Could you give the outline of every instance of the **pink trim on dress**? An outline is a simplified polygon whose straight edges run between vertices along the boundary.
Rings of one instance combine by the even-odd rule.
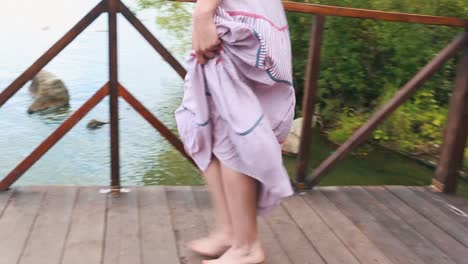
[[[282,31],[286,30],[288,27],[288,25],[287,25],[280,27],[274,24],[272,21],[265,17],[261,15],[256,14],[243,11],[227,11],[228,14],[232,16],[245,16],[263,20],[267,21],[270,25],[277,29],[277,30]]]

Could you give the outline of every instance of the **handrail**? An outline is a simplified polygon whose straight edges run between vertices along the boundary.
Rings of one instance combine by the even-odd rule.
[[[382,11],[376,10],[352,8],[305,3],[294,2],[290,1],[283,1],[284,8],[288,11],[328,16],[347,17],[353,18],[368,19],[387,21],[434,25],[441,25],[457,27],[468,27],[468,19],[438,16],[423,15],[407,13]],[[194,0],[176,0],[179,2],[197,2]]]

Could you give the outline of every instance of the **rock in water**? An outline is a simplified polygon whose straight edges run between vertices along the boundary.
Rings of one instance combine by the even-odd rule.
[[[87,127],[89,129],[95,129],[99,128],[105,124],[108,124],[108,122],[99,121],[95,119],[93,119],[88,122]]]
[[[28,113],[32,113],[48,109],[54,109],[69,105],[68,104],[70,99],[68,91],[63,81],[59,79],[51,73],[44,70],[41,70],[33,79],[31,84],[29,88],[30,93],[35,97],[35,101],[32,104],[28,109]]]
[[[282,146],[282,151],[286,153],[287,154],[297,154],[299,150],[302,127],[303,118],[302,117],[294,120],[292,124],[291,130]],[[316,124],[317,118],[314,116],[311,126],[313,128]]]

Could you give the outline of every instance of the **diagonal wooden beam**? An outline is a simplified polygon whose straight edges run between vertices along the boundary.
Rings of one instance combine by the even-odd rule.
[[[23,86],[30,80],[46,65],[68,45],[102,13],[106,10],[106,6],[102,2],[97,5],[70,30],[48,50],[36,61],[4,90],[0,94],[0,108],[7,101]]]
[[[453,57],[468,41],[468,31],[458,36],[448,45],[430,62],[418,73],[392,98],[344,143],[330,156],[315,169],[313,173],[306,178],[306,182],[312,186],[317,185],[323,176],[338,162],[344,158],[355,148],[364,142],[379,125],[400,106],[429,78],[449,59]]]
[[[134,26],[135,28],[148,42],[171,66],[179,75],[182,78],[184,78],[186,74],[186,70],[170,52],[165,48],[141,22],[123,3],[121,3],[120,10],[124,17],[128,20],[130,24]]]
[[[109,94],[109,84],[107,83],[100,89],[86,102],[77,110],[64,122],[46,139],[4,178],[0,183],[0,191],[7,190],[14,182],[20,178],[22,174],[26,171],[33,165],[66,134],[92,109],[107,95]]]
[[[119,83],[119,95],[127,101],[139,114],[153,126],[156,130],[160,132],[162,136],[168,140],[182,155],[195,165],[195,164],[191,157],[185,152],[183,144],[163,123],[159,120],[141,103],[126,89],[121,85]]]

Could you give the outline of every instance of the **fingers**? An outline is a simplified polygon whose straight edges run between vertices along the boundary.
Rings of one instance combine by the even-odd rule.
[[[197,59],[197,60],[200,64],[204,64],[210,59],[212,59],[216,57],[219,53],[220,48],[218,47],[213,48],[215,49],[209,50],[203,50],[195,51]]]
[[[199,64],[204,64],[208,61],[207,60],[203,55],[204,54],[196,53],[197,60]]]

